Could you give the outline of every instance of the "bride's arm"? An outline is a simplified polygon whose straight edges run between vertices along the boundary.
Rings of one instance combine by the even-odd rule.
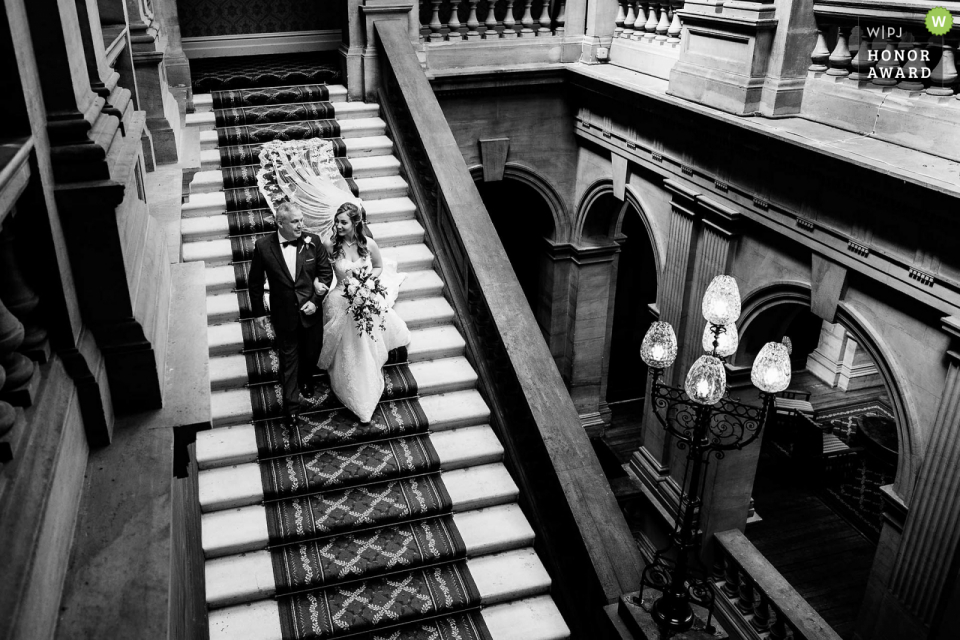
[[[383,264],[382,259],[378,245],[372,238],[367,238],[367,247],[370,253],[372,269],[372,274],[376,277],[380,275],[383,269]]]

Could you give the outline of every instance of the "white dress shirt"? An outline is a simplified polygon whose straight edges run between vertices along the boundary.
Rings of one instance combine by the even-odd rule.
[[[278,235],[283,256],[289,272],[293,280],[296,281],[296,273],[297,247],[294,245],[290,245],[284,248],[283,243],[287,241],[278,231]]]

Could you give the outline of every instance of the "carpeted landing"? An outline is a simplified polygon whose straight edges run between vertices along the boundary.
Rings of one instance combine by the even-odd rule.
[[[199,493],[210,638],[250,640],[336,638],[382,639],[549,640],[569,637],[569,632],[549,594],[550,578],[533,549],[534,533],[518,504],[519,491],[503,464],[503,448],[489,423],[490,410],[476,389],[477,375],[465,357],[465,347],[433,260],[377,106],[346,101],[346,92],[305,61],[279,57],[256,69],[235,60],[197,75],[194,113],[187,124],[199,130],[202,170],[195,175],[182,213],[183,259],[205,261],[213,430],[198,434]],[[302,413],[293,425],[283,421],[273,329],[254,320],[247,287],[253,242],[277,228],[256,186],[259,145],[272,139],[324,137],[333,143],[339,171],[365,204],[370,229],[384,253],[407,275],[394,308],[411,329],[411,344],[392,353],[384,372],[385,390],[371,422],[363,425],[337,400],[324,373],[317,373],[318,392],[301,402]],[[263,87],[282,84],[296,76],[295,86]]]

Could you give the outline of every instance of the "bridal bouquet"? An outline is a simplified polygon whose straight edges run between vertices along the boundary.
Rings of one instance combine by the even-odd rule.
[[[358,334],[362,336],[365,333],[372,336],[374,327],[378,325],[381,330],[385,329],[384,318],[387,309],[386,296],[387,291],[377,278],[369,270],[361,269],[348,271],[344,284],[343,294],[347,301],[349,310],[352,314],[358,329]]]

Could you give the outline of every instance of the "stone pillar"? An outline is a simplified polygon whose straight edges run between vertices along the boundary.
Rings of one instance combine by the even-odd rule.
[[[572,370],[572,343],[569,335],[572,273],[575,267],[573,261],[573,247],[568,243],[557,243],[545,239],[541,262],[541,275],[538,288],[540,292],[541,302],[537,306],[538,321],[545,331],[547,343],[563,379],[569,386]]]
[[[596,2],[587,2],[585,10],[585,30],[581,43],[581,51],[580,62],[591,64],[598,64],[596,53],[598,48],[609,48],[613,39],[613,34],[616,27],[616,20],[618,8],[618,4],[615,0]],[[568,3],[567,8],[568,20],[572,10],[570,6],[574,3]]]
[[[384,20],[401,21],[407,26],[412,43],[419,43],[419,20],[418,3],[414,0],[363,0],[363,4],[359,9],[363,17],[365,44],[362,57],[362,72],[363,86],[362,99],[367,102],[376,102],[379,83],[379,56],[373,26],[374,22]],[[354,8],[351,2],[347,10]]]
[[[181,119],[184,115],[186,104],[192,97],[192,83],[189,62],[182,49],[182,40],[179,22],[177,0],[151,0],[155,16],[160,25],[160,41],[164,56],[163,64],[169,88],[179,104]]]
[[[180,110],[179,104],[169,90],[166,75],[166,69],[163,63],[165,55],[159,39],[159,22],[155,20],[152,12],[143,0],[125,0],[128,19],[131,51],[136,78],[136,85],[139,103],[139,109],[146,112],[146,122],[153,145],[153,155],[157,164],[177,163],[181,129]]]
[[[607,331],[610,290],[612,283],[614,257],[620,250],[619,243],[606,246],[573,249],[572,288],[574,297],[571,301],[572,329],[572,361],[569,391],[581,418],[581,423],[591,435],[602,435],[603,423],[600,414],[602,367]]]
[[[872,637],[884,640],[895,638],[914,638],[920,640],[929,637],[942,617],[956,615],[956,612],[942,612],[943,605],[958,579],[958,559],[960,551],[960,464],[960,352],[951,349],[947,354],[947,372],[939,406],[904,526],[902,540],[894,562],[889,583],[873,629],[857,629],[862,638]],[[960,336],[960,317],[953,316],[943,319],[943,329],[953,337],[955,345]]]
[[[790,0],[774,0],[775,12],[778,24],[774,34],[761,94],[759,109],[762,114],[769,116],[799,113],[809,64],[809,52],[813,50],[817,37],[817,31],[813,13],[813,3]]]
[[[339,50],[341,57],[341,71],[348,90],[348,99],[353,100],[362,100],[364,96],[363,85],[363,58],[366,30],[363,17],[360,8],[363,4],[363,0],[347,0],[347,23]]]
[[[823,321],[818,346],[807,358],[807,369],[831,387],[836,387],[847,391],[882,385],[882,380],[877,367],[867,352],[858,345],[841,325]]]

